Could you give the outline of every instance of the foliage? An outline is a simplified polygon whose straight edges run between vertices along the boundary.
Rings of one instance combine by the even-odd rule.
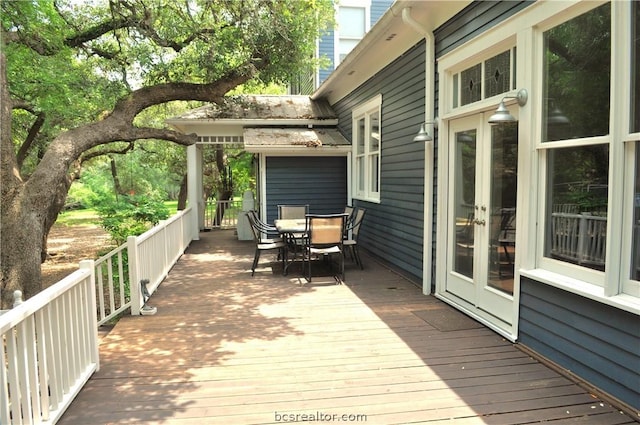
[[[0,113],[1,245],[14,248],[0,251],[0,294],[3,307],[11,303],[10,294],[19,288],[27,298],[40,291],[40,262],[46,255],[46,237],[63,206],[72,181],[79,177],[83,166],[94,162],[99,157],[136,152],[143,141],[162,140],[188,146],[198,141],[195,135],[186,135],[165,126],[156,111],[173,106],[175,102],[192,106],[199,102],[220,102],[230,91],[243,84],[284,85],[293,76],[314,65],[315,42],[324,29],[333,23],[334,10],[332,0],[188,0],[40,0],[22,1],[0,0],[2,32],[0,39]],[[176,168],[182,159],[172,153],[164,152]],[[135,161],[144,173],[156,180],[150,170],[142,167],[144,161]],[[135,193],[146,193],[150,185],[132,188]],[[168,191],[175,184],[175,180],[162,182]],[[124,167],[116,162],[116,170]]]
[[[115,202],[101,206],[98,210],[102,227],[109,233],[116,244],[119,245],[125,242],[128,236],[134,236],[139,235],[155,225],[160,221],[169,217],[169,211],[162,201],[148,196],[120,196]]]

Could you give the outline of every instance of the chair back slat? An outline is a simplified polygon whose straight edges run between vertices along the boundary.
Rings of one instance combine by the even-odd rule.
[[[278,219],[304,219],[308,213],[309,207],[308,203],[304,205],[278,205]]]

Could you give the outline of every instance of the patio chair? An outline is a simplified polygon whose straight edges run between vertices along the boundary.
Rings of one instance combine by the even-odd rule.
[[[251,275],[254,276],[255,270],[258,264],[261,252],[266,251],[278,250],[278,257],[282,262],[283,268],[284,270],[286,251],[285,253],[286,245],[282,240],[278,241],[273,241],[262,239],[261,231],[256,222],[253,214],[247,214],[247,217],[250,223],[256,245],[252,267],[252,271]]]
[[[283,240],[279,232],[275,226],[269,224],[262,221],[259,217],[257,211],[251,210],[247,212],[247,216],[251,216],[254,221],[255,225],[259,230],[260,234],[260,241],[263,243],[267,243],[280,242]]]
[[[344,256],[343,237],[347,215],[343,213],[339,214],[321,215],[306,215],[306,222],[307,234],[305,238],[305,246],[304,259],[307,265],[307,280],[311,283],[312,274],[311,267],[312,257],[320,257],[330,259],[331,255],[338,255],[340,262],[340,271],[339,278],[335,278],[339,283],[343,282],[345,277],[344,268]]]
[[[358,238],[361,225],[367,210],[363,208],[357,208],[353,217],[345,230],[345,238],[343,242],[344,247],[350,252],[351,256],[360,267],[362,271],[364,268],[358,249]]]
[[[278,205],[278,219],[305,219],[305,217],[308,213],[309,207],[308,203],[304,205]]]

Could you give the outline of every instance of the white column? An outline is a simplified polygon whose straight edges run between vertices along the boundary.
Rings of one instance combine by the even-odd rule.
[[[191,232],[192,230],[191,240],[199,240],[199,231],[204,228],[204,203],[203,198],[202,171],[202,156],[201,147],[197,145],[192,145],[187,148],[187,182],[188,204],[192,209],[194,218],[191,225]]]

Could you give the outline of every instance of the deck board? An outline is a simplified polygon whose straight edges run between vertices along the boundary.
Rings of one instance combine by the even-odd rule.
[[[461,326],[460,330],[441,331],[420,318],[416,311],[451,309],[433,297],[424,295],[414,284],[365,256],[365,271],[348,263],[345,285],[336,285],[330,277],[317,276],[307,285],[294,269],[287,277],[269,266],[269,256],[262,259],[253,279],[249,270],[253,253],[253,243],[235,241],[232,230],[203,233],[201,240],[194,242],[148,302],[159,309],[155,316],[123,317],[102,341],[100,348],[101,366],[76,398],[58,424],[64,425],[127,424],[268,424],[315,419],[324,423],[347,422],[340,415],[366,415],[354,423],[389,424],[520,424],[550,421],[554,424],[631,424],[635,421],[529,356],[486,327]]]

